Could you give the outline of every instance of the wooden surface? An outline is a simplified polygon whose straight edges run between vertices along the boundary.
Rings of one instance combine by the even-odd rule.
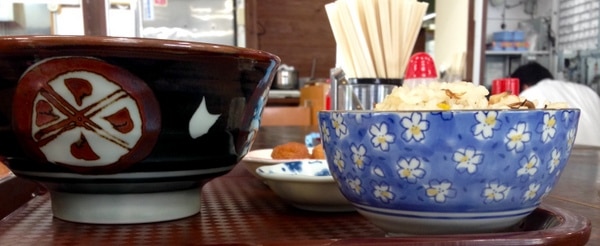
[[[262,114],[261,119],[261,126],[309,126],[311,123],[311,107],[301,106],[275,106],[271,107],[265,107]]]
[[[288,98],[269,98],[266,105],[267,107],[272,106],[298,106],[300,105],[298,97],[292,97]]]
[[[287,204],[278,197],[263,183],[256,178],[244,175],[227,175],[209,182],[202,190],[202,209],[200,214],[184,219],[159,223],[128,225],[99,225],[81,224],[62,221],[52,217],[51,205],[47,195],[37,197],[10,216],[0,222],[0,245],[36,246],[55,245],[231,245],[400,245],[430,245],[435,242],[439,244],[449,245],[583,245],[589,236],[590,225],[582,217],[556,207],[543,206],[525,219],[520,225],[509,232],[488,234],[386,237],[384,232],[374,226],[357,212],[333,213],[322,213],[299,210]]]
[[[583,219],[592,221],[591,232],[587,245],[600,245],[600,232],[595,225],[600,224],[600,149],[576,146],[568,164],[555,188],[542,204],[543,209],[530,216],[523,231],[491,234],[390,238],[357,213],[319,213],[302,211],[294,208],[280,199],[266,186],[248,173],[242,162],[229,173],[210,182],[202,188],[202,210],[200,214],[187,218],[169,222],[134,225],[89,225],[65,222],[52,217],[51,206],[47,195],[38,196],[0,221],[0,245],[104,245],[109,244],[138,245],[198,245],[203,244],[256,245],[396,245],[404,243],[426,245],[436,242],[454,245],[538,245],[543,244],[578,245],[586,230],[569,231],[577,225],[582,228]],[[253,149],[268,148],[291,141],[303,142],[306,134],[317,131],[317,127],[260,127]],[[574,222],[568,228],[554,228],[552,223]],[[569,215],[548,221],[544,218],[554,213]]]
[[[83,21],[84,31],[85,35],[92,36],[107,36],[107,28],[106,5],[107,1],[89,0],[82,0],[81,3],[83,14]]]
[[[0,179],[9,175],[10,173],[10,171],[6,165],[4,165],[1,161],[0,163]]]
[[[310,77],[313,62],[316,58],[315,78],[330,78],[330,69],[335,67],[336,55],[336,43],[324,6],[335,0],[288,0],[284,1],[276,0],[245,0],[245,9],[246,47],[264,50],[279,56],[284,64],[292,65],[299,71],[299,77]],[[471,21],[463,24],[468,26],[469,34],[466,55],[466,81],[472,81],[472,72],[474,36],[475,21]],[[425,30],[416,44],[412,53],[425,51]],[[468,15],[474,15],[474,1],[470,0]],[[486,6],[487,1],[481,6]]]
[[[335,52],[336,46],[324,6],[332,0],[313,0],[309,1],[297,0],[282,1],[278,0],[245,0],[246,16],[246,47],[267,51],[279,56],[284,64],[293,66],[298,70],[299,77],[310,77],[313,61],[316,58],[315,77],[320,78],[329,78],[329,70],[335,66]]]
[[[311,110],[310,115],[311,120],[310,125],[318,125],[318,112],[326,109],[326,98],[329,93],[330,88],[330,84],[326,83],[312,83],[314,84],[309,84],[300,89],[300,105],[305,105],[310,106]]]
[[[34,194],[39,194],[43,193],[43,189],[36,183],[31,181],[19,178],[15,178],[14,176],[8,174],[0,177],[0,219],[4,218],[15,210],[21,207],[25,203],[31,199]]]

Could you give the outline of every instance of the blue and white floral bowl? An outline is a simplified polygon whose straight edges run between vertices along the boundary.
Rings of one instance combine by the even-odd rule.
[[[304,210],[322,212],[341,212],[354,211],[354,209],[347,199],[341,194],[336,183],[331,175],[327,162],[323,160],[300,160],[263,166],[256,169],[256,172],[277,195],[288,202],[295,207]]]
[[[319,112],[320,130],[330,169],[342,193],[355,207],[358,211],[376,225],[391,234],[436,234],[494,232],[504,230],[516,224],[540,205],[541,200],[552,190],[568,160],[576,133],[580,113],[578,109],[540,110],[493,110],[431,111],[323,111]]]

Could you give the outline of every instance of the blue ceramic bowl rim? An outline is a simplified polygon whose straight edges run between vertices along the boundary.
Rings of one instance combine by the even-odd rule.
[[[322,110],[318,113],[403,113],[414,112],[435,113],[439,112],[442,113],[446,113],[477,112],[484,111],[488,112],[493,111],[497,112],[504,111],[527,112],[538,111],[546,112],[555,111],[562,111],[573,110],[580,111],[580,108],[546,108],[524,109],[517,109],[495,108],[469,109],[452,109],[448,110],[436,109],[421,109],[413,110],[409,109],[403,110]]]

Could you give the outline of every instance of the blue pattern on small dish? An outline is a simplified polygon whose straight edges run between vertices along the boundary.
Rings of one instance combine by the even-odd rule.
[[[314,147],[320,144],[320,133],[318,132],[311,132],[305,136],[305,145],[308,147]]]
[[[307,160],[293,161],[271,165],[262,166],[257,168],[256,172],[277,195],[294,206],[303,210],[323,212],[342,212],[355,211],[348,200],[343,196],[338,188],[337,184],[331,174],[326,160]]]
[[[303,160],[299,161],[284,162],[279,164],[271,165],[267,165],[257,168],[256,172],[263,175],[281,175],[294,176],[317,177],[331,177],[332,179],[327,162],[324,160]]]

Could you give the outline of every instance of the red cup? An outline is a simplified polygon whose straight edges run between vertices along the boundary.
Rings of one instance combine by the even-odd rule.
[[[492,81],[492,87],[491,94],[497,94],[502,93],[506,91],[510,93],[511,94],[516,95],[518,96],[520,92],[520,82],[518,78],[499,78],[501,79],[496,79]]]

